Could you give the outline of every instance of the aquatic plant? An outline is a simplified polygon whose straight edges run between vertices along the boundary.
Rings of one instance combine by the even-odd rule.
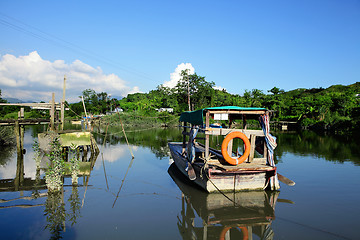
[[[51,146],[51,150],[49,154],[47,154],[49,158],[50,162],[50,163],[47,170],[45,174],[45,181],[49,191],[57,191],[61,190],[62,184],[62,179],[64,172],[64,161],[62,157],[62,150],[60,142],[58,137],[54,137],[50,144]]]

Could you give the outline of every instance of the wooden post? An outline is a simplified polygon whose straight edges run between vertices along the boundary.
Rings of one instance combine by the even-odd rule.
[[[255,134],[251,134],[250,137],[250,153],[248,158],[248,162],[252,162],[254,158],[255,148],[256,136]]]
[[[65,104],[65,100],[66,84],[66,75],[64,75],[63,91],[63,96],[61,104],[61,130],[65,129],[64,128],[64,120]]]
[[[50,112],[50,130],[54,131],[55,129],[54,125],[55,113],[55,93],[52,93],[51,107]]]
[[[208,160],[209,160],[209,153],[210,137],[205,131],[205,159]],[[207,109],[206,113],[205,126],[205,130],[208,130],[209,126],[209,123],[210,113]]]
[[[87,160],[88,151],[87,147],[89,146],[85,145],[83,147],[83,151],[82,162],[86,162]]]
[[[186,136],[187,130],[186,125],[187,127],[187,122],[184,122],[183,132],[182,133],[183,137],[182,150],[182,154],[184,154],[186,147]]]
[[[233,148],[233,140],[230,140],[227,147],[227,151],[230,157],[231,155],[232,157],[233,150],[232,152]]]
[[[203,240],[207,240],[207,234],[208,236],[207,232],[208,228],[207,224],[205,220],[203,220]]]
[[[24,119],[24,108],[20,108],[20,111],[18,113],[18,119]]]
[[[86,125],[87,130],[89,126],[88,121],[86,109],[84,101],[83,96],[81,96],[84,109],[86,121],[85,120],[86,124]]]
[[[190,86],[189,82],[188,69],[184,70],[186,71],[187,82],[187,86],[188,100],[188,111],[191,111],[190,96]]]
[[[253,233],[252,226],[247,226],[248,230],[248,237],[247,235],[248,239],[249,240],[253,240],[252,233]],[[243,234],[245,234],[244,232]],[[244,236],[243,238],[245,238]]]
[[[15,131],[17,146],[17,166],[15,180],[14,178],[15,190],[18,191],[20,186],[21,184],[22,186],[24,179],[24,172],[23,153],[23,148],[22,150],[23,142],[23,134],[18,120],[16,120],[15,123]]]

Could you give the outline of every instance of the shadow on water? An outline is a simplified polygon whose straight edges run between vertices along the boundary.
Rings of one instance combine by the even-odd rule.
[[[182,192],[181,212],[177,216],[178,220],[177,224],[179,232],[183,239],[252,239],[253,234],[263,239],[273,239],[274,234],[271,225],[272,221],[275,217],[275,206],[278,199],[279,191],[274,191],[270,192],[258,191],[223,193],[213,193],[209,194],[196,187],[177,168],[173,163],[167,171]]]

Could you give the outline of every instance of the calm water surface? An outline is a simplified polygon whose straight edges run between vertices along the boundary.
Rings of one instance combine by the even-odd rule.
[[[42,186],[44,173],[36,168],[32,146],[38,132],[43,131],[42,127],[28,127],[25,132],[24,147],[26,151],[24,158],[24,169],[27,188],[14,192],[13,181],[16,175],[17,165],[16,149],[1,149],[0,164],[0,229],[1,239],[187,239],[248,239],[282,239],[360,239],[359,225],[360,207],[360,151],[359,144],[353,141],[318,135],[309,132],[297,133],[276,133],[278,140],[278,147],[275,152],[279,172],[297,183],[292,187],[282,184],[279,192],[261,192],[233,194],[226,194],[229,199],[220,194],[208,194],[192,186],[172,167],[167,146],[168,141],[181,141],[181,133],[178,129],[156,130],[129,132],[128,137],[135,158],[131,159],[131,154],[120,129],[109,129],[109,134],[104,144],[104,129],[94,129],[97,142],[101,151],[89,176],[79,177],[79,187],[71,187],[71,178],[65,177],[63,192],[59,194],[47,194],[47,190]],[[213,145],[218,144],[218,139],[213,139]]]

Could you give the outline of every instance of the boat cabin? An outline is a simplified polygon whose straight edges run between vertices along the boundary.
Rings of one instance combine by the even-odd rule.
[[[221,190],[226,191],[253,190],[262,190],[269,187],[272,191],[280,188],[279,187],[273,155],[273,151],[276,146],[276,138],[269,133],[269,110],[262,108],[249,108],[232,106],[217,107],[205,108],[200,110],[182,113],[178,121],[183,122],[183,142],[170,142],[169,145],[171,155],[176,165],[183,174],[187,176],[197,184],[209,192]],[[210,135],[217,136],[224,136],[220,150],[213,146],[210,146]],[[205,137],[205,144],[196,141],[198,132],[204,133]],[[251,119],[256,119],[251,123],[258,122],[257,129],[250,129],[248,126]]]

